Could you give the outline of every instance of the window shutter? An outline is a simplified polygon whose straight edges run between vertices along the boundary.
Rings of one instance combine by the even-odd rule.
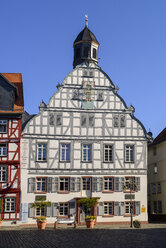
[[[119,191],[124,191],[124,177],[121,177],[121,181],[120,179],[121,182]]]
[[[103,177],[99,177],[101,178],[98,178],[98,192],[102,192],[103,190]]]
[[[115,177],[114,180],[114,190],[115,192],[119,192],[120,190],[119,191],[120,186],[119,188],[120,182],[119,177]]]
[[[136,191],[139,191],[140,189],[140,177],[135,177]]]
[[[124,202],[120,202],[120,214],[122,217],[125,213],[125,207]]]
[[[94,125],[94,117],[95,116],[91,115],[89,117],[89,127],[93,127]]]
[[[120,215],[119,202],[114,202],[114,214],[115,216],[119,216]]]
[[[52,203],[53,213],[53,217],[57,217],[58,215],[58,203]]]
[[[139,215],[140,213],[140,201],[136,201],[135,204],[135,215]]]
[[[51,206],[47,206],[47,217],[51,217],[51,216],[52,212],[51,214],[52,207]]]
[[[125,127],[125,117],[126,116],[122,115],[120,117],[120,125],[121,127]]]
[[[70,215],[72,215],[72,216],[76,214],[75,201],[73,201],[69,203],[70,205]]]
[[[29,203],[28,206],[28,216],[29,218],[33,218],[35,215],[35,210],[36,209],[32,208],[33,203]]]
[[[52,192],[52,177],[48,177],[47,180],[47,192]]]
[[[77,177],[76,190],[76,192],[80,192],[81,190],[81,178],[79,177]]]
[[[71,177],[70,180],[70,191],[73,192],[75,191],[75,180],[76,178],[75,177]]]
[[[103,206],[103,202],[99,202],[99,203],[97,207],[97,215],[99,216],[103,216],[104,215]]]
[[[28,178],[28,192],[31,193],[35,192],[35,178]]]
[[[93,177],[92,180],[92,192],[96,192],[97,190],[97,177]]]
[[[81,125],[82,127],[86,127],[86,115],[82,115],[81,118]]]
[[[54,177],[53,179],[52,177],[52,192],[55,192],[53,193],[58,192],[58,187],[59,189],[58,185],[59,187],[58,182],[59,184],[59,178],[58,177]]]

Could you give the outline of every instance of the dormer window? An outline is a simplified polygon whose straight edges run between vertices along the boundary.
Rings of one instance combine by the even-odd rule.
[[[97,59],[96,58],[97,54],[96,51],[96,50],[97,49],[93,48],[93,58]]]

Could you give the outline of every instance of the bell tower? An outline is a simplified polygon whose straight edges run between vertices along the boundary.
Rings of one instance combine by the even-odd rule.
[[[86,14],[85,27],[78,35],[73,44],[74,50],[74,56],[73,67],[75,68],[77,65],[82,63],[83,62],[87,62],[87,63],[91,62],[98,63],[98,53],[99,43],[96,38],[94,34],[89,30],[88,25],[88,17]]]

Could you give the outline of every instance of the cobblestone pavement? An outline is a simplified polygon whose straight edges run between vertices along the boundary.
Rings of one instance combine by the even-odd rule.
[[[166,228],[161,228],[159,229],[129,229],[125,230],[115,229],[95,229],[91,230],[87,229],[58,229],[56,230],[52,229],[40,230],[34,229],[12,230],[9,231],[5,230],[0,230],[0,248],[36,248],[40,247],[45,248],[51,247],[56,248],[63,248],[61,247],[70,248],[87,248],[92,247],[96,248],[100,247],[107,248],[154,248],[166,248]]]

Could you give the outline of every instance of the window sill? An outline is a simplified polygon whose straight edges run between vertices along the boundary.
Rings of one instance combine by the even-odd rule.
[[[135,193],[137,192],[133,190],[129,191],[131,190],[125,190],[122,192],[127,193]]]
[[[48,162],[46,161],[48,160],[36,160],[36,162],[37,162],[40,163],[38,162],[44,163]]]
[[[45,194],[49,192],[44,191],[37,191],[33,193],[38,194]]]
[[[101,217],[105,218],[110,217],[114,217],[114,215],[104,215]]]
[[[105,191],[104,189],[103,193],[114,193],[114,191]]]
[[[71,192],[69,191],[58,191],[59,194],[69,194]]]
[[[124,214],[124,217],[131,217],[131,214]],[[135,215],[136,214],[132,214],[133,218]]]
[[[72,161],[68,160],[63,160],[59,161],[59,163],[70,163]]]
[[[70,217],[67,216],[56,216],[60,219],[61,218],[66,218],[66,219]]]

